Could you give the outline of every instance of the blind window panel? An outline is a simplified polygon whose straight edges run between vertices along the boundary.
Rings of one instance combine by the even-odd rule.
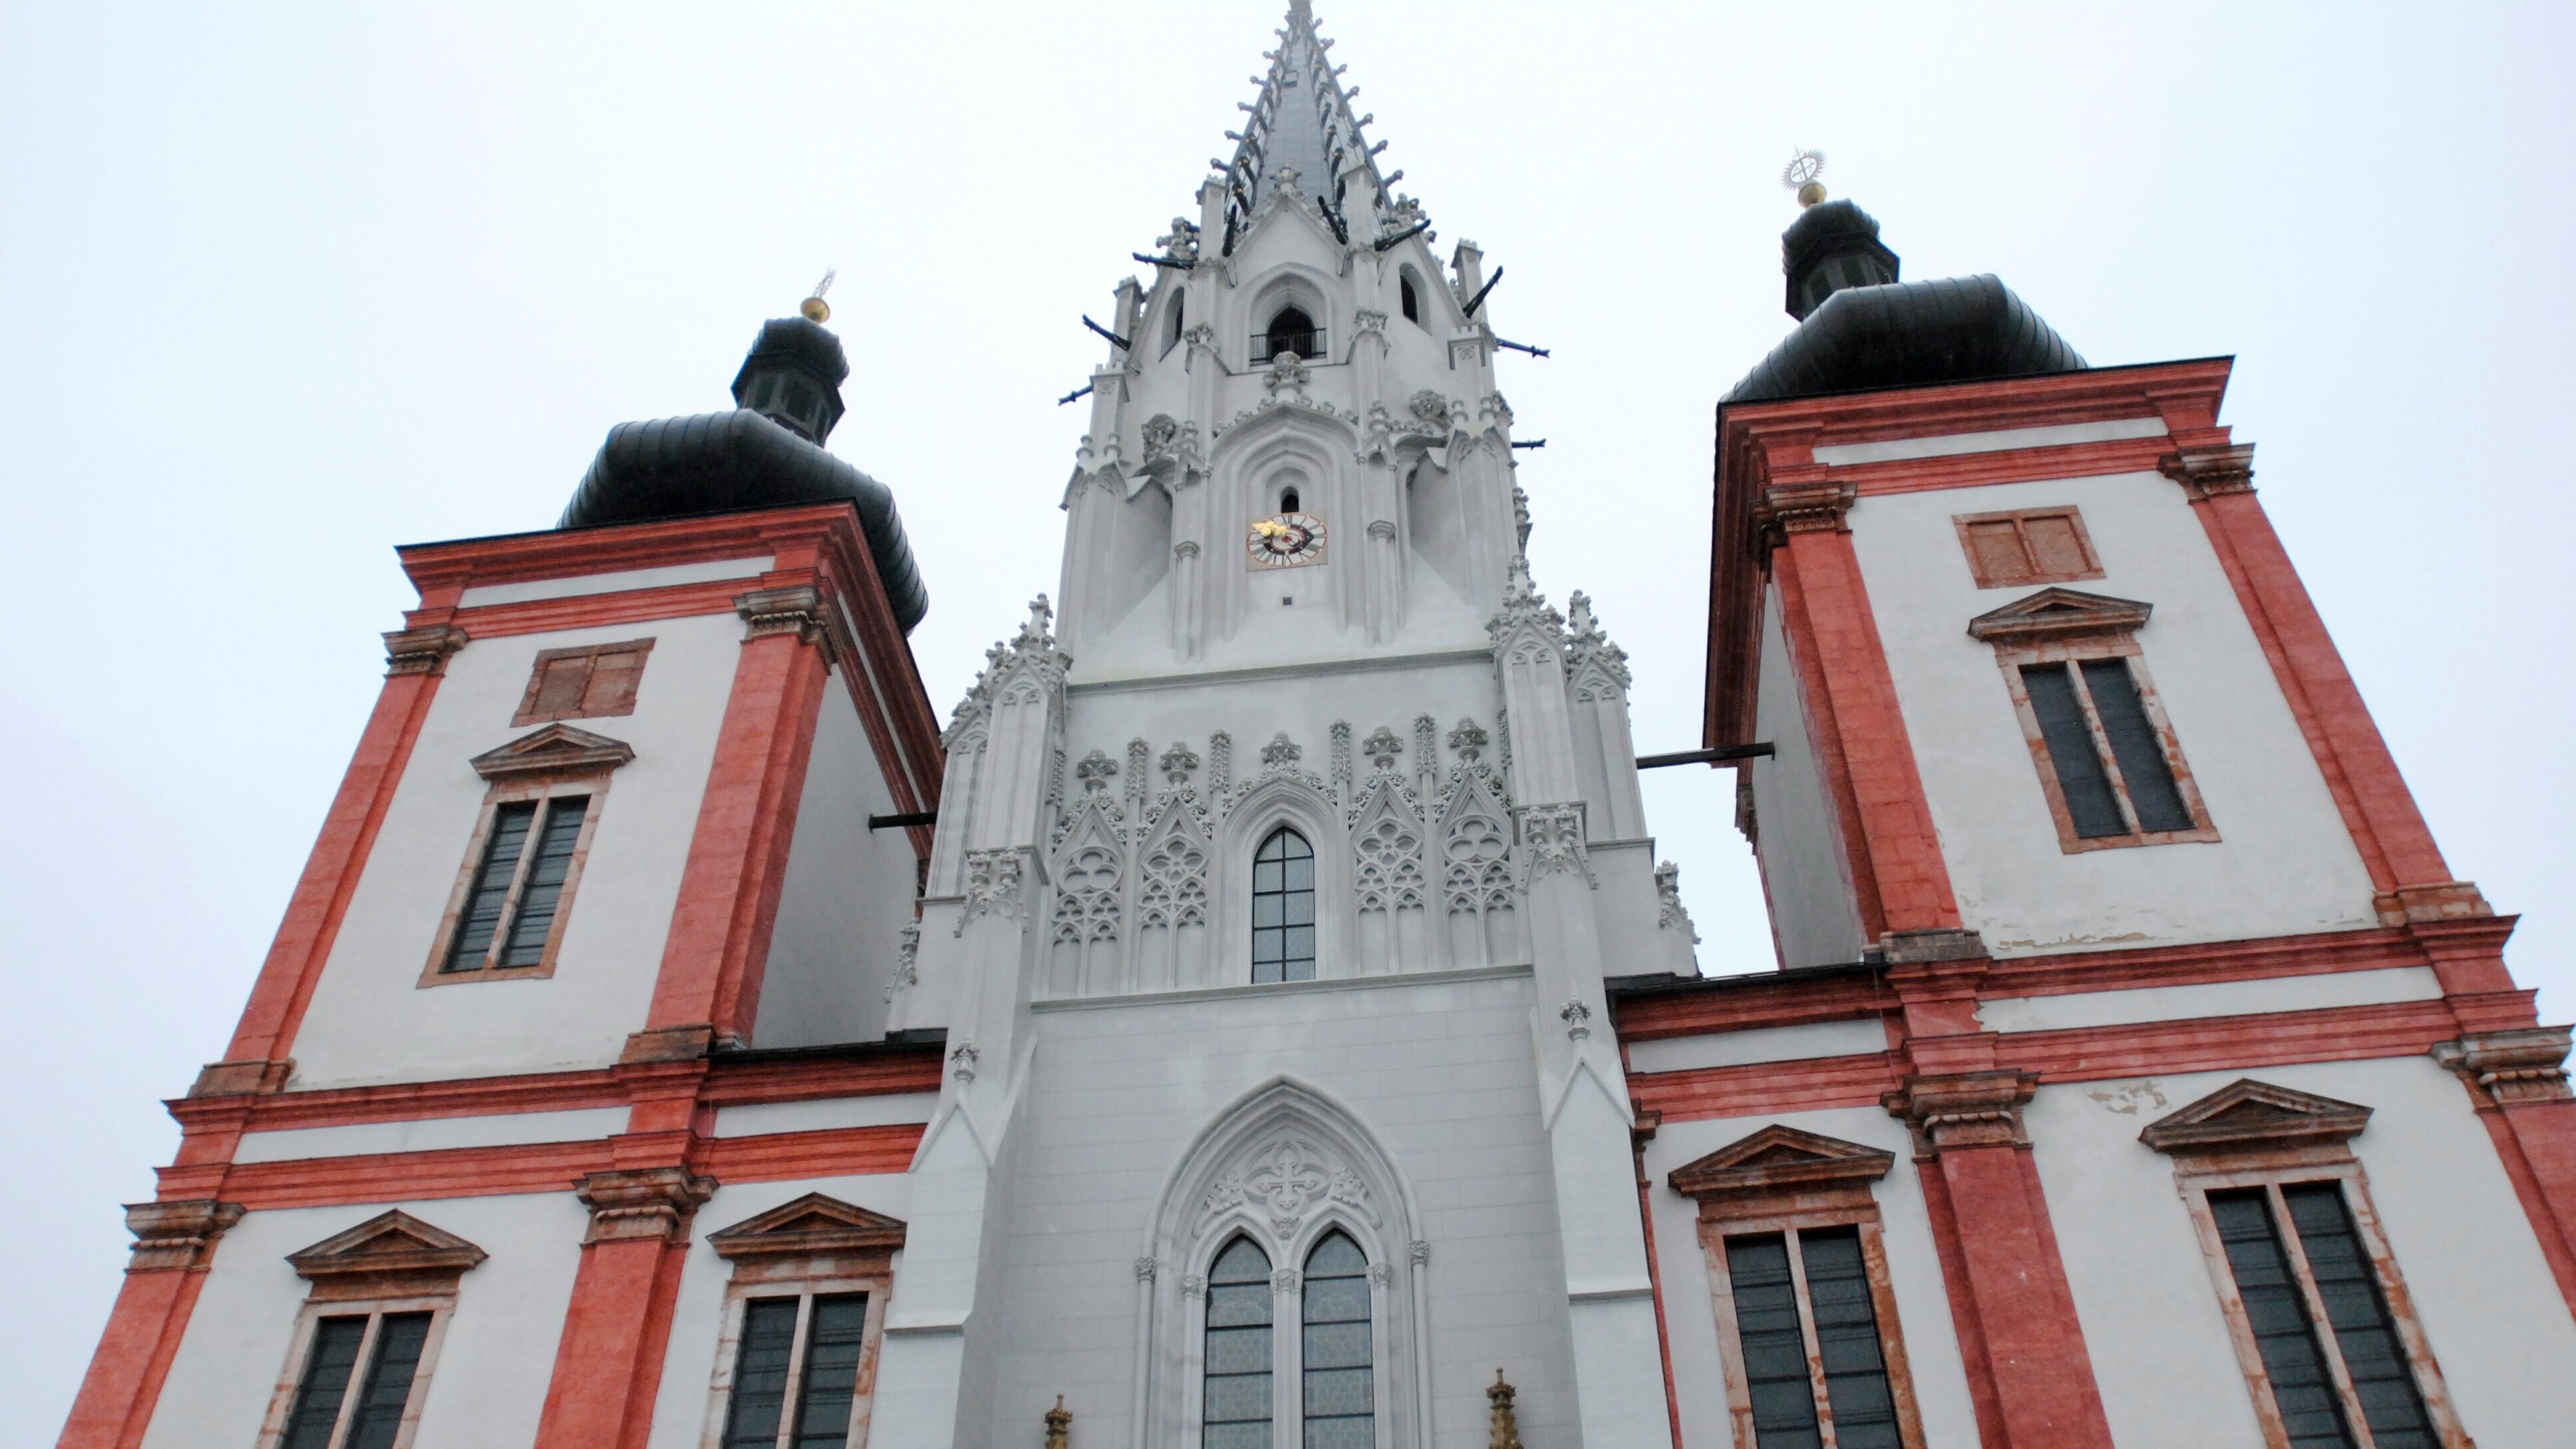
[[[316,1325],[299,1385],[280,1443],[281,1449],[329,1449],[365,1337],[368,1320],[367,1315],[323,1317]]]
[[[782,1428],[800,1304],[796,1298],[756,1299],[746,1304],[722,1443],[723,1449],[775,1449]]]
[[[812,1300],[795,1432],[790,1441],[792,1449],[846,1449],[851,1431],[856,1388],[864,1343],[867,1299],[864,1294],[820,1296]]]
[[[2209,1205],[2290,1449],[2351,1449],[2353,1442],[2303,1295],[2276,1232],[2266,1194],[2260,1189],[2209,1194]]]
[[[584,715],[622,714],[632,711],[647,655],[643,650],[605,650],[598,654],[581,697],[581,710]]]
[[[525,801],[505,804],[496,810],[489,838],[463,906],[444,970],[466,971],[482,969],[508,903],[510,892],[540,802]]]
[[[2363,1416],[2377,1449],[2438,1449],[2438,1441],[2372,1265],[2354,1227],[2340,1187],[2330,1182],[2284,1187],[2283,1195],[2314,1285]]]
[[[379,1324],[375,1349],[343,1449],[393,1449],[418,1372],[432,1316],[427,1311],[386,1315]]]
[[[1221,1253],[1209,1273],[1203,1371],[1203,1449],[1269,1449],[1272,1435],[1273,1311],[1269,1258],[1253,1243],[1238,1238]]]
[[[1857,1228],[1800,1231],[1798,1235],[1809,1303],[1838,1449],[1902,1449],[1899,1425]]]
[[[1366,1258],[1346,1234],[1330,1234],[1309,1256],[1303,1280],[1303,1449],[1372,1449],[1376,1442],[1370,1293]]]
[[[1973,562],[1981,583],[1989,587],[2029,579],[2034,571],[2020,531],[2011,519],[1970,524],[1966,531],[1973,553]]]
[[[494,964],[502,968],[541,965],[589,802],[587,797],[557,797],[546,802],[545,820],[512,917],[507,942]]]
[[[2025,665],[2020,672],[2069,816],[2079,839],[2131,834],[2094,740],[2082,703],[2065,664]]]
[[[2073,514],[2034,514],[2019,520],[2033,575],[2049,576],[2081,575],[2092,570],[2095,565],[2088,555]]]
[[[2178,789],[2171,766],[2143,704],[2127,661],[2114,658],[2084,661],[2081,666],[2085,686],[2111,749],[2141,831],[2154,832],[2188,830],[2195,825]]]
[[[530,709],[533,713],[552,718],[570,717],[581,713],[584,695],[592,673],[593,659],[587,652],[542,661],[538,666],[539,675]]]
[[[1821,1439],[1795,1286],[1784,1236],[1728,1238],[1725,1248],[1740,1348],[1758,1449],[1821,1449]]]

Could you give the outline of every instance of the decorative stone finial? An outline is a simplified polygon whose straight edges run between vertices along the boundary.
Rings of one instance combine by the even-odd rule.
[[[1392,771],[1397,757],[1404,748],[1403,741],[1388,728],[1382,725],[1361,742],[1360,749],[1377,771]]]
[[[1069,1449],[1069,1428],[1073,1415],[1065,1408],[1062,1394],[1058,1394],[1055,1407],[1043,1415],[1045,1430],[1045,1449]]]
[[[1491,1430],[1488,1449],[1521,1449],[1521,1442],[1518,1437],[1514,1401],[1517,1391],[1504,1379],[1504,1371],[1498,1367],[1496,1383],[1485,1391],[1491,1406]]]

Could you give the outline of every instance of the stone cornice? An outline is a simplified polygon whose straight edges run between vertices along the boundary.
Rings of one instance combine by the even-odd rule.
[[[579,1180],[574,1193],[592,1213],[584,1244],[637,1240],[674,1240],[684,1231],[687,1220],[717,1189],[717,1181],[677,1166],[592,1172]]]
[[[387,654],[387,677],[414,675],[436,676],[443,673],[447,659],[471,641],[467,630],[451,625],[433,625],[426,627],[387,632],[383,636]]]
[[[185,1199],[128,1204],[125,1210],[128,1229],[135,1237],[127,1272],[202,1270],[221,1236],[244,1216],[247,1210],[240,1204],[207,1199]]]

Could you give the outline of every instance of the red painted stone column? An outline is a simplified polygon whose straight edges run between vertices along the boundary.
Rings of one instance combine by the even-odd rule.
[[[128,1205],[127,1224],[136,1237],[126,1277],[58,1444],[59,1449],[128,1449],[140,1443],[202,1287],[218,1239],[245,1214],[241,1205],[211,1200],[179,1200]]]
[[[467,643],[466,631],[443,624],[385,634],[389,660],[385,684],[302,874],[223,1061],[207,1066],[190,1095],[203,1096],[276,1090],[283,1084],[294,1034],[329,955],[341,921],[431,705],[448,657]]]
[[[646,1440],[694,1210],[714,1192],[717,1182],[675,1166],[593,1172],[576,1189],[591,1217],[536,1439],[544,1449],[640,1449]]]
[[[630,1062],[698,1056],[710,1041],[740,1042],[751,1034],[811,748],[829,675],[832,646],[828,603],[812,585],[759,590],[736,600],[748,628],[690,848],[645,1031],[629,1043]]]
[[[1820,480],[1769,485],[1756,512],[1756,524],[1779,543],[1771,558],[1793,653],[1812,656],[1813,668],[1804,669],[1810,713],[1819,715],[1829,782],[1843,820],[1864,929],[1874,941],[1884,932],[1958,927],[1960,919],[1846,519],[1856,497],[1853,485]]]

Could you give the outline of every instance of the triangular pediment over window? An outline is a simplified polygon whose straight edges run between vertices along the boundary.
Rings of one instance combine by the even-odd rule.
[[[2145,1127],[2139,1140],[2161,1152],[2342,1143],[2363,1130],[2372,1114],[2371,1108],[2244,1078]]]
[[[1980,641],[1998,643],[2029,642],[2075,635],[2129,634],[2146,624],[2153,608],[2149,603],[2109,597],[2061,587],[2050,587],[1973,618],[1967,632]]]
[[[1868,1183],[1883,1178],[1894,1164],[1892,1152],[1774,1124],[1673,1171],[1667,1180],[1674,1191],[1687,1196],[1732,1195]]]
[[[708,1242],[719,1255],[730,1260],[788,1257],[819,1257],[900,1248],[908,1227],[903,1221],[817,1193],[810,1193],[728,1228],[709,1234]]]
[[[608,771],[635,759],[634,748],[623,742],[557,722],[471,759],[474,769],[488,781],[540,774]]]
[[[488,1256],[478,1246],[399,1210],[386,1212],[286,1257],[297,1273],[318,1285],[360,1278],[379,1281],[395,1278],[441,1280],[452,1288],[455,1279]]]

